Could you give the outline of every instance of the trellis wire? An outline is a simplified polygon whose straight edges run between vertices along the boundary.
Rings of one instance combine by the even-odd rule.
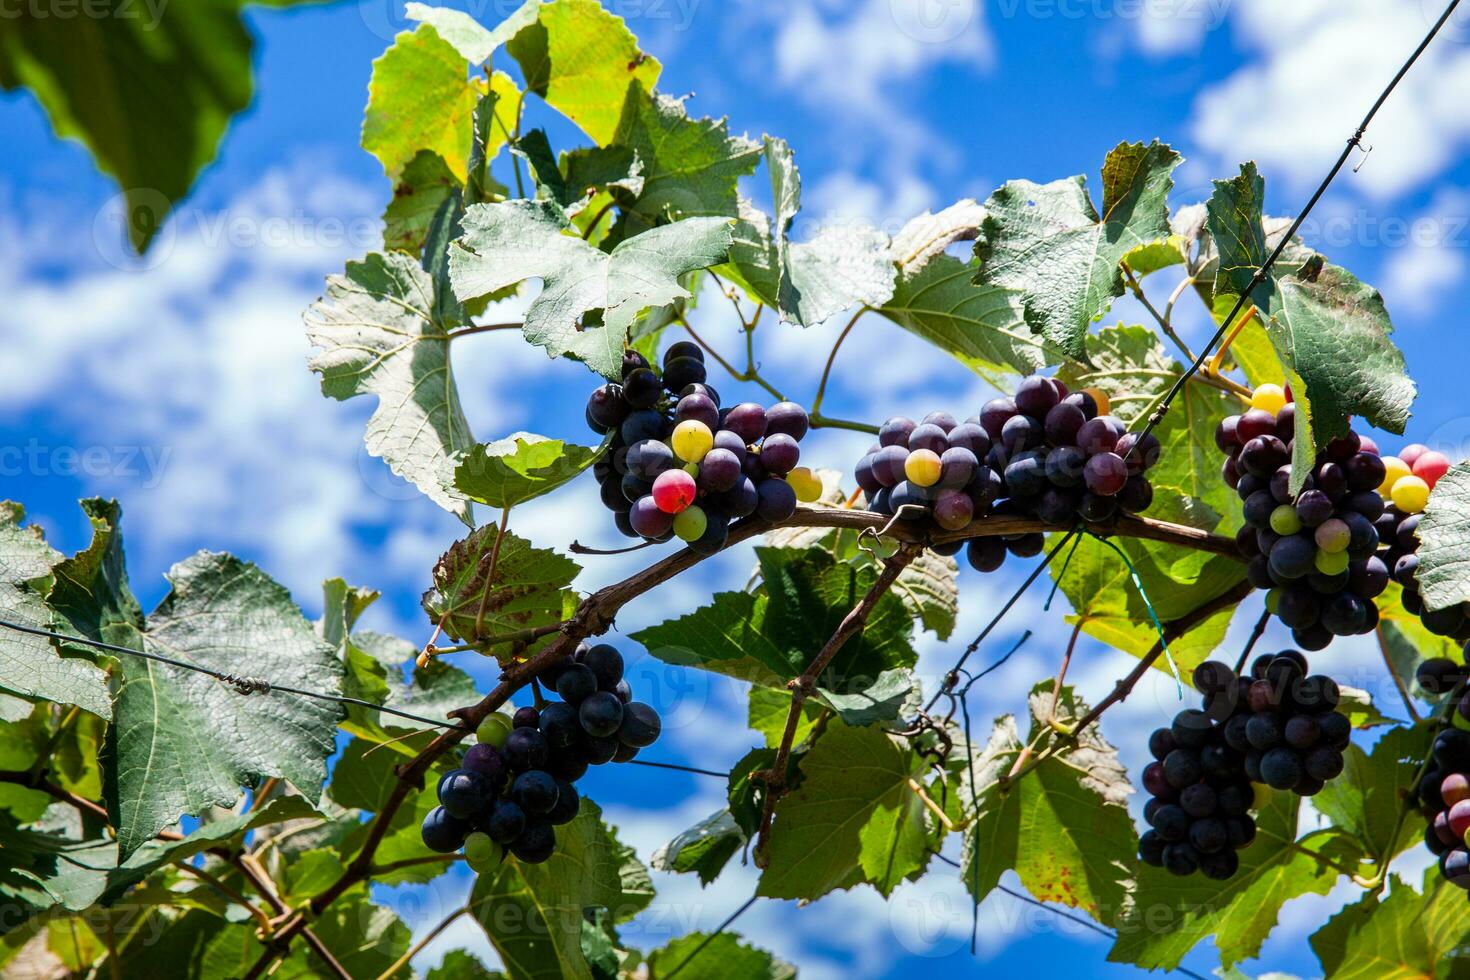
[[[1349,159],[1354,149],[1359,148],[1368,127],[1387,100],[1453,14],[1461,0],[1452,0],[1420,43],[1380,94],[1351,137],[1337,160],[1261,267],[1256,272],[1209,342],[1204,346],[1191,365],[1173,384],[1158,409],[1151,415],[1138,439],[1134,442],[1127,455],[1131,457],[1143,440],[1162,421],[1172,403],[1189,379],[1200,370],[1213,350],[1249,303],[1254,290],[1265,281],[1269,272]]]

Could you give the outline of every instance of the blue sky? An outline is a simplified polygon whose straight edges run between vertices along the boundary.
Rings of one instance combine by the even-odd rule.
[[[123,503],[134,585],[148,606],[165,592],[164,571],[198,548],[227,549],[258,562],[315,614],[321,579],[338,574],[385,592],[369,623],[421,641],[429,631],[416,604],[433,560],[463,529],[365,453],[360,439],[370,404],[326,402],[308,371],[300,313],[344,262],[376,247],[388,182],[357,141],[370,64],[404,23],[397,0],[364,0],[284,12],[254,11],[258,95],[151,254],[139,263],[120,253],[113,188],[76,145],[58,143],[28,95],[0,97],[0,124],[10,144],[0,176],[0,325],[7,351],[0,365],[0,495],[22,500],[61,548],[85,543],[76,497],[115,494]],[[803,174],[806,206],[797,228],[860,218],[891,231],[918,212],[985,195],[1004,179],[1096,175],[1106,150],[1121,140],[1161,138],[1185,152],[1175,203],[1192,203],[1245,158],[1260,160],[1273,213],[1289,213],[1305,198],[1377,91],[1438,12],[1414,0],[1103,0],[796,0],[623,0],[615,7],[664,66],[661,86],[702,114],[729,114],[732,130],[786,136]],[[1460,356],[1470,241],[1470,103],[1470,21],[1460,20],[1423,60],[1367,138],[1374,148],[1359,174],[1345,173],[1307,228],[1308,242],[1382,289],[1421,394],[1409,435],[1461,456],[1470,437]],[[761,902],[740,928],[817,977],[871,977],[1036,969],[1084,977],[1137,974],[1105,962],[1107,942],[999,894],[985,903],[979,963],[967,959],[968,906],[944,867],[885,903],[870,891],[836,894],[802,910]],[[577,439],[588,374],[494,333],[456,350],[456,368],[470,420],[481,439],[523,429]],[[842,350],[828,411],[869,420],[942,408],[968,415],[991,393],[964,370],[885,322],[868,319]],[[659,758],[723,768],[754,744],[735,685],[662,668],[624,640],[638,685],[671,710]],[[624,766],[590,775],[585,786],[643,855],[720,806],[717,782]],[[982,657],[1003,653],[1025,623],[1037,634],[972,704],[981,721],[1024,707],[1024,691],[1053,670],[1068,629],[1029,595]],[[751,894],[753,874],[734,867],[713,887],[660,875],[660,903],[628,932],[642,946],[719,921]],[[544,547],[615,540],[590,481],[516,515],[513,527]],[[749,547],[725,555],[630,608],[617,625],[625,633],[684,611],[747,579]],[[767,331],[763,367],[786,393],[807,401],[839,324]],[[1317,970],[1303,939],[1350,895],[1345,892],[1293,902],[1249,972]],[[922,665],[933,678],[1024,574],[1024,566],[987,578],[962,572],[962,621],[951,644],[921,637]],[[1178,709],[1172,683],[1157,676],[1107,718],[1103,728],[1136,773],[1146,731]],[[434,888],[385,894],[417,929],[428,928],[463,895],[469,879],[455,874]],[[1373,649],[1341,640],[1322,660],[1339,676],[1394,703]],[[1094,700],[1131,664],[1126,656],[1084,643],[1072,679]],[[848,470],[868,440],[827,430],[807,439],[807,461]],[[589,590],[631,572],[645,557],[589,559],[577,586]],[[736,326],[727,308],[706,295],[701,311],[705,338],[729,350]],[[432,945],[421,966],[457,945],[486,946],[468,925]],[[506,0],[453,3],[491,23],[515,5]],[[1184,305],[1187,338],[1203,337],[1204,317]],[[1187,963],[1207,973],[1216,961],[1205,945]],[[1108,319],[1140,320],[1134,305],[1120,302]],[[1253,617],[1242,614],[1227,646],[1238,646]],[[1174,285],[1166,274],[1147,285],[1160,298]]]

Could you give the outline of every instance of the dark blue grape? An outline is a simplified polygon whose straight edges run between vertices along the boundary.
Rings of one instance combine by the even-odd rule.
[[[795,439],[784,433],[768,433],[762,443],[759,460],[771,476],[784,476],[795,468],[800,458],[800,449]]]
[[[761,481],[757,488],[758,500],[756,512],[762,519],[775,523],[787,520],[795,513],[797,506],[797,498],[794,490],[789,483],[781,479],[772,478]]]
[[[971,539],[966,546],[966,558],[971,567],[982,573],[989,573],[998,570],[1004,562],[1007,552],[1004,542],[996,537],[980,537]]]
[[[577,817],[580,807],[580,796],[574,786],[568,781],[559,779],[556,784],[557,795],[555,804],[545,815],[546,821],[553,826],[558,826],[568,824]]]
[[[1305,775],[1300,755],[1291,749],[1284,747],[1277,747],[1265,752],[1261,759],[1260,770],[1262,779],[1267,785],[1280,790],[1289,790],[1295,788]]]
[[[481,810],[487,801],[487,784],[479,773],[466,769],[457,769],[444,774],[438,782],[437,791],[438,800],[442,807],[452,815],[462,820],[468,820]]]
[[[808,432],[810,423],[808,413],[800,405],[787,401],[783,401],[771,406],[766,412],[766,435],[779,434],[786,435],[799,442]]]
[[[1045,490],[1048,484],[1045,467],[1045,460],[1040,454],[1033,452],[1022,452],[1013,459],[1005,470],[1004,479],[1011,496],[1016,497],[1035,497]]]
[[[550,823],[543,819],[529,821],[519,837],[509,844],[510,853],[519,861],[526,864],[537,864],[546,862],[555,853],[556,839],[555,833]]]
[[[633,702],[625,705],[617,733],[619,741],[638,749],[655,743],[661,731],[661,720],[656,710],[651,706],[641,702]]]
[[[1072,446],[1063,446],[1054,449],[1046,455],[1046,477],[1055,486],[1069,488],[1080,486],[1084,478],[1084,471],[1087,460],[1086,454],[1079,448]]]
[[[969,422],[959,424],[947,434],[947,440],[950,447],[966,449],[973,453],[977,459],[982,459],[989,451],[991,447],[991,439],[983,427],[976,423]]]
[[[510,733],[502,749],[502,754],[509,769],[513,771],[523,771],[542,767],[549,756],[549,744],[537,729],[516,729]]]
[[[421,837],[425,846],[437,853],[450,853],[461,848],[471,828],[469,822],[453,815],[442,805],[430,811],[426,816],[421,826]]]
[[[691,383],[703,383],[707,377],[707,370],[703,361],[692,357],[679,357],[665,363],[662,385],[670,392],[678,392]]]
[[[586,651],[581,663],[591,670],[596,678],[598,688],[605,691],[612,690],[624,675],[624,659],[617,649],[609,644],[598,644]]]
[[[557,694],[566,702],[573,705],[579,704],[586,698],[597,692],[598,688],[597,676],[586,665],[578,664],[566,669],[558,679]]]
[[[624,710],[622,702],[611,692],[597,692],[583,701],[578,710],[579,718],[582,728],[587,734],[596,738],[610,737],[617,733],[623,720]]]
[[[511,785],[510,798],[528,815],[537,815],[547,813],[555,805],[557,797],[557,783],[550,774],[542,770],[532,770],[519,774]]]

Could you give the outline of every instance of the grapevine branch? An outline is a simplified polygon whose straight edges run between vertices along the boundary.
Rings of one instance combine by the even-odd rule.
[[[888,592],[901,573],[918,555],[923,548],[915,543],[901,547],[885,564],[882,571],[862,599],[842,620],[833,634],[802,674],[786,685],[793,695],[782,737],[772,767],[759,774],[765,785],[764,800],[755,853],[756,864],[764,868],[768,861],[768,839],[776,802],[787,790],[785,774],[803,708],[808,697],[815,691],[818,679],[849,639],[861,632],[876,605]]]
[[[419,791],[430,768],[538,673],[572,652],[582,639],[605,632],[625,604],[698,565],[705,557],[685,547],[617,583],[604,587],[583,600],[571,618],[560,624],[560,634],[529,660],[508,666],[497,685],[478,703],[449,713],[460,725],[439,733],[416,757],[395,768],[396,784],[372,820],[362,847],[335,882],[304,907],[292,913],[277,930],[274,942],[247,975],[247,980],[262,976],[287,949],[290,940],[347,891],[380,871],[373,859],[396,814],[411,793]],[[1038,521],[1006,516],[980,518],[962,531],[938,533],[926,540],[922,525],[897,525],[889,534],[899,540],[907,559],[889,562],[879,580],[885,592],[908,562],[928,543],[992,535],[1012,535],[1048,529]],[[1239,558],[1233,541],[1189,527],[1129,516],[1096,528],[1097,533],[1141,537]],[[802,508],[781,527],[880,528],[890,520],[883,514],[837,508]],[[731,525],[726,548],[772,529],[775,525],[751,517]],[[867,615],[866,611],[850,628],[855,632]],[[827,664],[814,661],[815,677]]]

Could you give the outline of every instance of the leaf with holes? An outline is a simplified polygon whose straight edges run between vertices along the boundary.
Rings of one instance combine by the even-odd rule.
[[[957,793],[961,810],[974,824],[966,834],[962,865],[966,887],[979,902],[997,885],[1003,872],[1013,869],[1033,897],[1078,908],[1105,925],[1113,922],[1128,895],[1135,866],[1136,836],[1125,804],[1132,789],[1115,749],[1103,739],[1095,726],[1082,730],[1075,745],[1061,755],[1044,758],[1029,775],[1005,787],[998,781],[1013,770],[1022,748],[1013,719],[1008,716],[998,720],[987,745],[962,777]],[[1038,738],[1052,714],[1053,682],[1038,684],[1030,694],[1031,740]],[[1055,715],[1064,725],[1077,721],[1089,707],[1067,687],[1062,688]]]
[[[498,528],[488,524],[452,545],[433,567],[433,587],[424,594],[421,604],[434,624],[442,623],[445,634],[457,641],[479,643],[491,638],[560,622],[577,598],[568,586],[580,570],[578,564],[552,550],[536,548],[510,531],[497,544]],[[528,654],[546,643],[546,638],[533,641],[522,638],[505,641],[484,650],[487,654],[500,657]]]

